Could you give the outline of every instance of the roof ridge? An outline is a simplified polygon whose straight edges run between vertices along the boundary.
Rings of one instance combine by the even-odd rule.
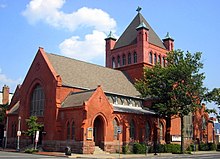
[[[97,89],[91,89],[89,90],[82,91],[76,92],[71,92],[70,95],[79,94],[90,92],[93,92]]]
[[[81,63],[83,63],[91,65],[98,67],[107,69],[118,72],[122,72],[123,73],[122,71],[114,69],[100,65],[85,61],[84,61],[77,59],[69,57],[66,56],[53,53],[51,53],[45,52],[48,54],[61,57],[64,58],[77,61]]]

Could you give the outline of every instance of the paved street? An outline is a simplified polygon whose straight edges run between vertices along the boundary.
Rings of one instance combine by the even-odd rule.
[[[108,158],[119,158],[119,155],[117,154],[93,155],[77,154],[73,154],[70,156],[65,156],[64,153],[52,152],[47,152],[39,154],[28,154],[24,153],[12,152],[0,151],[0,159],[44,159],[49,159],[53,158],[62,159],[69,157],[70,158],[85,158],[89,159],[94,158],[94,159],[99,158],[99,159]],[[195,154],[190,155],[186,154],[160,154],[157,156],[152,155],[154,154],[143,155],[139,154],[135,155],[136,154],[131,154],[125,155],[121,154],[120,158],[126,158],[145,159],[147,158],[152,159],[220,159],[220,152],[212,151],[214,152],[198,152]]]
[[[25,153],[9,152],[0,151],[0,159],[16,159],[14,158],[19,159],[45,159],[49,158],[47,159],[56,158],[60,158],[58,159],[67,158],[65,157],[49,156],[43,155],[29,154]]]

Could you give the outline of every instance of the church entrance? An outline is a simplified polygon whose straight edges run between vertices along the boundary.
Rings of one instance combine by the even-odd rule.
[[[103,148],[104,144],[103,145],[104,141],[104,122],[102,117],[101,116],[97,116],[95,120],[94,119],[93,128],[93,134],[95,145],[96,146],[100,146],[98,147]]]

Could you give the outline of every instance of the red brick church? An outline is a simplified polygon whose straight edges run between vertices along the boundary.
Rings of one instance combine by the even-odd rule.
[[[166,53],[174,48],[174,40],[168,35],[162,40],[161,40],[139,11],[138,13],[128,26],[119,39],[115,39],[111,32],[106,39],[106,67],[93,64],[46,52],[43,48],[39,48],[36,55],[22,84],[18,86],[12,99],[8,113],[7,134],[7,146],[16,148],[18,124],[18,117],[20,120],[20,129],[22,133],[20,139],[20,146],[27,146],[32,142],[24,133],[27,129],[26,119],[32,116],[38,116],[38,122],[44,125],[40,133],[39,143],[43,149],[50,151],[63,151],[66,146],[70,146],[73,152],[84,153],[93,153],[96,145],[105,151],[112,152],[118,151],[118,144],[125,145],[135,142],[146,142],[151,145],[156,139],[164,144],[165,130],[165,123],[163,119],[158,120],[154,112],[149,109],[150,101],[140,98],[140,94],[133,85],[135,80],[143,76],[143,67],[151,67],[159,62],[163,67],[165,64]],[[192,116],[186,126],[189,139],[193,137],[204,140],[203,130],[206,132],[207,141],[213,139],[208,130],[202,129],[201,131],[198,124],[204,118],[208,127],[208,116],[203,115],[204,111],[199,113],[197,123],[194,122],[195,130],[192,126]],[[179,142],[180,132],[180,122],[179,118],[173,118],[171,132],[173,142]]]

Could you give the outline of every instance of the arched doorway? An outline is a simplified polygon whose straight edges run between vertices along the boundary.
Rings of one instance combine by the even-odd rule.
[[[95,146],[99,146],[99,147],[103,148],[104,144],[104,121],[103,119],[100,115],[96,117],[93,124],[93,134],[95,145]]]

